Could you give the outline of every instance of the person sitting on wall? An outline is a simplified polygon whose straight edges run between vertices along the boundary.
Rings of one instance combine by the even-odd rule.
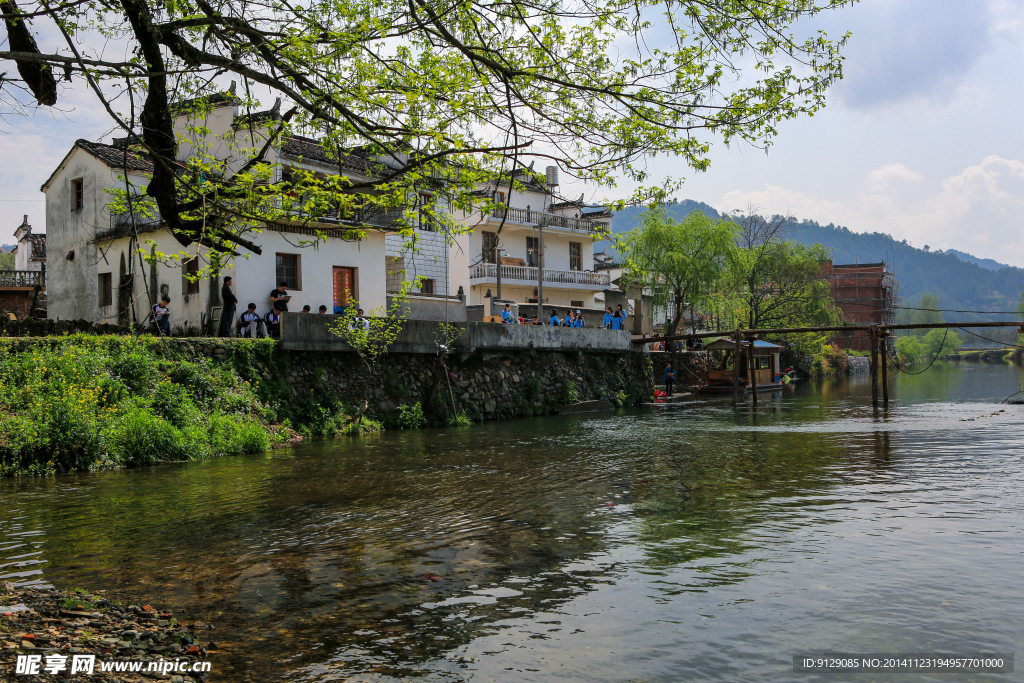
[[[273,308],[279,312],[288,312],[288,303],[292,297],[287,292],[287,282],[281,282],[277,288],[271,291],[269,298],[272,304]]]
[[[586,322],[581,312],[578,308],[576,311],[576,315],[577,327],[581,328],[586,327]]]
[[[327,306],[325,305],[320,305],[318,310],[318,314],[321,315],[326,315],[327,313]]]
[[[311,308],[309,304],[305,304],[307,305],[304,305],[301,312],[307,314],[311,313]]]
[[[271,338],[278,339],[280,338],[280,327],[281,315],[276,309],[272,309],[264,316],[264,320],[267,332]]]
[[[602,325],[602,329],[612,329],[613,312],[611,306],[606,306],[606,312],[603,318]]]
[[[161,297],[160,302],[153,307],[153,321],[157,328],[158,332],[161,336],[169,336],[170,332],[169,321],[169,297],[165,295]]]
[[[675,379],[675,373],[671,362],[667,362],[663,375],[663,382],[665,386],[665,391],[667,396],[673,396],[673,387]]]
[[[517,322],[516,318],[511,310],[509,303],[506,303],[503,310],[501,313],[502,324],[516,324]]]
[[[550,315],[548,322],[549,326],[553,326],[557,327],[561,325],[560,321],[557,314],[557,311],[553,309]]]
[[[542,321],[536,316],[534,316],[532,320],[532,325],[543,325]]]
[[[240,337],[250,336],[252,338],[267,336],[267,331],[263,321],[257,312],[255,303],[249,303],[246,311],[241,314],[239,321],[240,325],[239,334]]]

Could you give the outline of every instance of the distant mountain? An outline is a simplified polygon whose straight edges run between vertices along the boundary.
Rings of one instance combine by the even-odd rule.
[[[1011,267],[1006,264],[1001,263],[991,259],[977,257],[970,254],[953,249],[948,249],[945,253],[951,253],[961,260],[969,263],[973,263],[987,270],[997,271],[1006,268]]]
[[[1015,311],[1024,286],[1024,269],[1000,264],[990,259],[981,259],[951,249],[945,252],[926,251],[882,233],[858,233],[834,224],[822,225],[810,219],[788,224],[787,237],[806,244],[819,243],[831,250],[835,264],[886,262],[899,279],[898,293],[904,305],[912,306],[925,293],[937,295],[943,308],[977,311]],[[615,233],[627,232],[639,223],[640,207],[630,207],[616,214],[612,224]],[[680,219],[695,210],[702,210],[709,216],[717,218],[721,215],[707,204],[687,199],[668,206]],[[1006,314],[945,313],[946,320],[990,320],[1007,318]]]

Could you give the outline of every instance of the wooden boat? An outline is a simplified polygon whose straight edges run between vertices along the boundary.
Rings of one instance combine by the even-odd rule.
[[[751,391],[753,386],[758,391],[777,391],[785,386],[780,368],[780,354],[783,347],[761,340],[755,340],[753,353],[754,375],[754,382],[750,382],[749,342],[741,342],[738,356],[739,368],[739,381],[742,391]],[[734,341],[730,339],[718,339],[703,348],[710,353],[710,363],[703,383],[697,388],[701,394],[723,394],[734,393],[735,365],[737,358]]]

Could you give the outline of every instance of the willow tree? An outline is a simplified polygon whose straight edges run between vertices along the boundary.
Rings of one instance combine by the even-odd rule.
[[[639,285],[645,293],[650,293],[654,307],[667,307],[664,335],[674,335],[687,310],[693,312],[703,310],[710,303],[721,284],[736,250],[735,241],[740,228],[730,220],[715,220],[696,210],[680,221],[675,220],[660,204],[641,213],[640,225],[616,241],[616,247],[623,256],[623,279],[629,283]]]
[[[806,245],[785,239],[787,226],[793,219],[781,216],[766,218],[749,209],[748,214],[738,217],[739,232],[735,257],[730,261],[723,286],[718,295],[720,312],[740,326],[751,329],[810,326],[839,325],[843,317],[832,296],[831,286],[824,276],[823,268],[831,259],[831,253],[820,244]]]
[[[850,4],[856,0],[507,0],[503,2],[432,0],[99,0],[3,0],[9,47],[0,56],[12,63],[0,92],[9,114],[26,106],[59,107],[69,98],[68,88],[84,87],[128,139],[127,148],[152,160],[153,172],[145,191],[182,246],[198,242],[224,254],[260,250],[248,234],[296,208],[334,207],[346,215],[401,208],[423,188],[431,189],[443,214],[459,209],[494,209],[499,200],[486,189],[526,171],[529,160],[559,165],[565,176],[608,187],[623,179],[636,187],[636,198],[650,197],[674,185],[671,180],[650,177],[644,161],[651,154],[675,155],[695,170],[707,169],[711,145],[716,140],[768,147],[780,122],[821,109],[827,88],[841,77],[843,35],[837,39],[811,29],[816,14]],[[180,153],[186,139],[203,131],[175,129],[176,102],[200,108],[233,80],[239,85],[233,94],[243,109],[256,109],[260,97],[282,99],[276,115],[242,117],[240,125],[260,129],[247,148],[234,148],[229,166],[204,153]],[[316,137],[340,167],[338,177],[296,176],[281,182],[271,168],[273,141],[290,132]],[[347,175],[340,160],[353,153],[383,162],[366,178]]]

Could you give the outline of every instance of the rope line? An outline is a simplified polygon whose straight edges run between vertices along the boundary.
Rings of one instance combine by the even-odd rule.
[[[985,340],[998,344],[1005,348],[1024,348],[1022,345],[1003,342],[989,338],[966,329],[961,327],[960,330],[964,332]]]
[[[950,328],[946,328],[942,342],[931,362],[923,369],[919,372],[908,372],[901,368],[896,358],[892,358],[894,365],[898,371],[909,376],[914,376],[922,374],[930,369],[941,353]],[[883,349],[886,356],[888,359],[890,357],[889,352],[885,345],[883,343]]]

